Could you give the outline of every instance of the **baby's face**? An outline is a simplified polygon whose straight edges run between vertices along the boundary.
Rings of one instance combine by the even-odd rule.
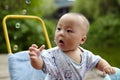
[[[80,23],[80,19],[77,19],[78,17],[67,15],[66,15],[61,18],[60,19],[57,25],[55,33],[55,41],[57,45],[61,50],[65,51],[74,50],[81,44],[83,44],[84,40],[85,40],[86,36],[84,33],[84,31],[82,27],[82,24]]]

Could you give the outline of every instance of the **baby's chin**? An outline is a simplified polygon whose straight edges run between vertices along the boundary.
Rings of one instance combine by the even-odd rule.
[[[60,50],[62,50],[64,52],[68,51],[68,49],[63,48],[60,46],[58,46]]]
[[[68,52],[76,50],[74,49],[67,49],[59,47],[63,52]]]

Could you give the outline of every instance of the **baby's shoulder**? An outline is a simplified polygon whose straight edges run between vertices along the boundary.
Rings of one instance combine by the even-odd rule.
[[[82,47],[79,47],[85,55],[88,54],[93,54],[91,51]]]
[[[52,47],[54,48],[47,49],[46,52],[50,54],[53,54],[61,52],[59,51],[61,50],[57,47]]]
[[[52,47],[54,48],[47,49],[42,51],[41,55],[45,56],[43,55],[48,56],[46,55],[50,56],[48,55],[53,55],[57,53],[57,55],[60,51],[61,50],[57,47]]]

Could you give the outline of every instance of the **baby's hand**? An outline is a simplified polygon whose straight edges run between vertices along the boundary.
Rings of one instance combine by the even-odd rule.
[[[30,46],[29,49],[30,53],[29,51],[30,59],[34,61],[38,59],[39,59],[40,54],[41,52],[45,47],[45,45],[42,45],[39,49],[38,46],[36,44],[32,44],[31,48]]]
[[[105,77],[105,74],[114,74],[115,73],[115,69],[113,67],[109,66],[105,66],[103,70],[103,74]]]

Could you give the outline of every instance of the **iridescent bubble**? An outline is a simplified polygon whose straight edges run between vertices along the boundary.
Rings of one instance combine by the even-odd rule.
[[[18,45],[15,44],[13,47],[13,50],[16,51],[18,50]]]
[[[19,29],[21,25],[19,24],[21,23],[16,23],[15,26],[15,28]]]
[[[30,4],[31,2],[31,0],[26,0],[26,4]]]
[[[27,14],[27,10],[25,8],[22,12],[23,15]]]

